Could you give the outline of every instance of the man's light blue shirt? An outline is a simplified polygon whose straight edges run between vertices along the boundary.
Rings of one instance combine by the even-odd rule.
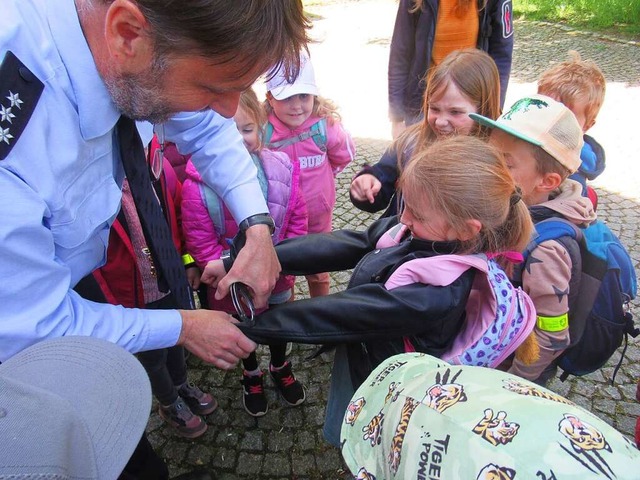
[[[124,175],[114,137],[115,126],[120,114],[116,109],[97,70],[81,29],[73,0],[3,0],[0,21],[0,61],[9,49],[46,85],[32,116],[6,159],[0,162],[0,345],[0,361],[45,338],[67,335],[88,335],[107,339],[133,352],[172,346],[177,342],[182,325],[179,313],[174,310],[165,311],[132,309],[86,301],[71,289],[79,280],[104,263],[110,227],[120,209],[121,187]],[[268,211],[256,178],[255,168],[232,121],[211,112],[181,113],[165,124],[166,138],[176,143],[181,152],[192,153],[192,160],[206,181],[219,193],[238,221],[254,214]],[[0,106],[9,107],[8,93],[0,91]],[[13,128],[6,118],[0,124],[0,129]],[[12,107],[16,116],[21,113],[19,107]]]

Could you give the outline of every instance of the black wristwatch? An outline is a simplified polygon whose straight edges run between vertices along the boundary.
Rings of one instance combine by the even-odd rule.
[[[275,228],[275,224],[273,218],[267,213],[262,213],[260,214],[256,214],[249,217],[240,222],[239,226],[239,230],[244,233],[249,228],[255,225],[259,225],[261,224],[268,225],[270,230],[270,234],[273,235]]]

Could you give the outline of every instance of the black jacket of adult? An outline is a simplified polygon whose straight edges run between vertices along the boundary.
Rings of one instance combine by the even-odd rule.
[[[400,0],[391,45],[388,72],[389,115],[391,120],[395,122],[415,119],[420,113],[422,105],[422,98],[426,85],[426,75],[430,66],[439,1],[435,0],[425,0],[422,9],[415,13],[408,13],[413,5],[413,0]],[[500,75],[501,97],[501,105],[503,105],[510,75],[512,60],[513,38],[512,4],[511,0],[487,0],[487,6],[479,12],[479,29],[476,47],[487,52],[495,61]],[[480,9],[483,0],[478,0]]]
[[[357,387],[380,362],[393,355],[404,352],[403,336],[407,336],[416,350],[439,357],[446,352],[462,326],[465,316],[464,311],[475,274],[473,269],[468,270],[450,285],[442,287],[414,283],[387,290],[383,284],[399,266],[408,261],[453,252],[458,245],[454,242],[433,242],[407,237],[397,246],[376,249],[377,240],[398,222],[397,216],[378,220],[364,232],[343,230],[288,239],[277,245],[276,250],[284,273],[299,275],[354,269],[347,290],[326,296],[306,299],[280,305],[259,315],[253,328],[239,326],[247,336],[258,343],[270,344],[275,341],[320,344],[346,344],[352,382]]]

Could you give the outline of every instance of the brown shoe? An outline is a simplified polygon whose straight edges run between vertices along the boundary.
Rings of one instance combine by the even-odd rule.
[[[201,436],[207,429],[207,425],[203,418],[193,413],[180,396],[174,403],[168,406],[159,406],[159,415],[165,422],[175,430],[177,434],[183,437],[192,439]]]

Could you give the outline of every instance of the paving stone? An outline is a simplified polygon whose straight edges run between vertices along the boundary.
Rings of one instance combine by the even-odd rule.
[[[264,463],[262,469],[262,473],[268,476],[281,476],[284,474],[289,474],[291,470],[291,466],[290,461],[288,456],[284,454],[271,453],[265,456]]]

